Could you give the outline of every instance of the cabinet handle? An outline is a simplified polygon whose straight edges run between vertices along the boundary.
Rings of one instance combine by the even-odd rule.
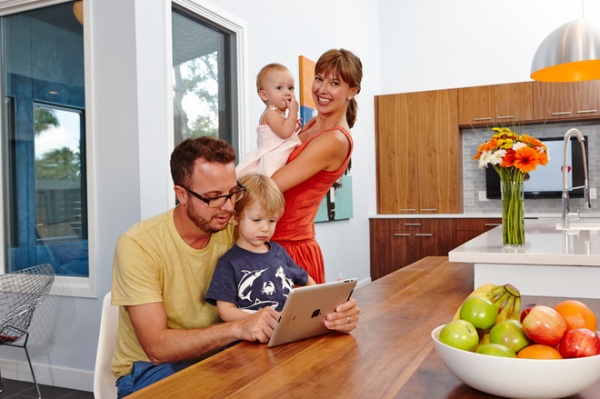
[[[420,237],[430,237],[434,234],[430,233],[416,233],[415,236]]]
[[[474,121],[485,121],[492,120],[492,117],[476,117],[478,118],[473,118]]]
[[[559,112],[552,112],[552,115],[555,116],[566,115],[570,115],[571,112],[569,111],[563,111]]]
[[[409,237],[412,235],[409,233],[394,233],[394,236],[397,237]]]
[[[437,208],[422,208],[421,211],[426,212],[437,212]]]
[[[405,226],[421,226],[421,223],[405,223]]]
[[[508,115],[504,116],[498,116],[497,119],[513,119],[516,117],[513,115]]]
[[[496,227],[501,225],[501,223],[485,223],[484,226],[487,227]]]
[[[400,211],[403,212],[414,212],[417,210],[414,208],[401,208]]]
[[[577,113],[579,114],[594,113],[599,112],[595,109],[591,109],[589,110],[578,110]]]

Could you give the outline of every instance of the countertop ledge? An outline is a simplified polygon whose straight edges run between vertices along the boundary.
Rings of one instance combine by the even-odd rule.
[[[370,215],[368,219],[436,219],[448,219],[455,218],[453,219],[484,218],[500,218],[503,216],[499,213],[416,213],[414,214],[399,213],[395,214],[384,214]],[[562,216],[558,213],[532,213],[525,216],[526,219],[551,218],[559,218]],[[596,216],[600,218],[600,213]]]
[[[380,214],[370,215],[368,219],[379,219],[410,218],[501,218],[501,213],[461,213],[459,214]],[[526,213],[525,219],[559,219],[562,217],[561,213]],[[583,213],[581,215],[582,218],[600,218],[600,211],[595,212]]]
[[[502,227],[497,227],[471,240],[449,252],[449,261],[454,262],[483,263],[492,264],[549,265],[600,266],[600,231],[573,231],[569,232],[556,230],[556,224],[560,219],[553,220],[525,220],[525,247],[516,249],[508,249],[502,247]]]

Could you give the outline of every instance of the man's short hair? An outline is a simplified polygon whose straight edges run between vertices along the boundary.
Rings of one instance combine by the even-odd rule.
[[[234,148],[227,141],[220,139],[215,139],[207,136],[203,136],[198,138],[190,138],[185,140],[175,147],[171,155],[170,164],[171,173],[174,184],[186,187],[190,184],[192,175],[194,168],[195,161],[200,158],[208,162],[227,164],[235,162],[236,156]]]

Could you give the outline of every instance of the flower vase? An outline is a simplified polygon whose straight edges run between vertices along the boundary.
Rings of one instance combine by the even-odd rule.
[[[512,181],[501,181],[502,205],[502,230],[503,246],[507,248],[518,248],[525,246],[524,221],[524,212],[523,208],[524,202],[524,198],[523,181]]]

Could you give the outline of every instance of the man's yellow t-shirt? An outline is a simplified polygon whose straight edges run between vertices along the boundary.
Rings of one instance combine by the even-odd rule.
[[[172,210],[136,224],[124,233],[118,240],[113,263],[112,292],[112,305],[119,305],[119,326],[112,369],[116,378],[129,374],[134,361],[149,361],[139,342],[124,306],[163,302],[166,311],[169,329],[189,329],[206,327],[220,321],[216,307],[205,302],[204,297],[210,283],[217,261],[233,244],[231,225],[223,231],[213,234],[208,245],[203,249],[197,250],[186,244],[176,230]]]

